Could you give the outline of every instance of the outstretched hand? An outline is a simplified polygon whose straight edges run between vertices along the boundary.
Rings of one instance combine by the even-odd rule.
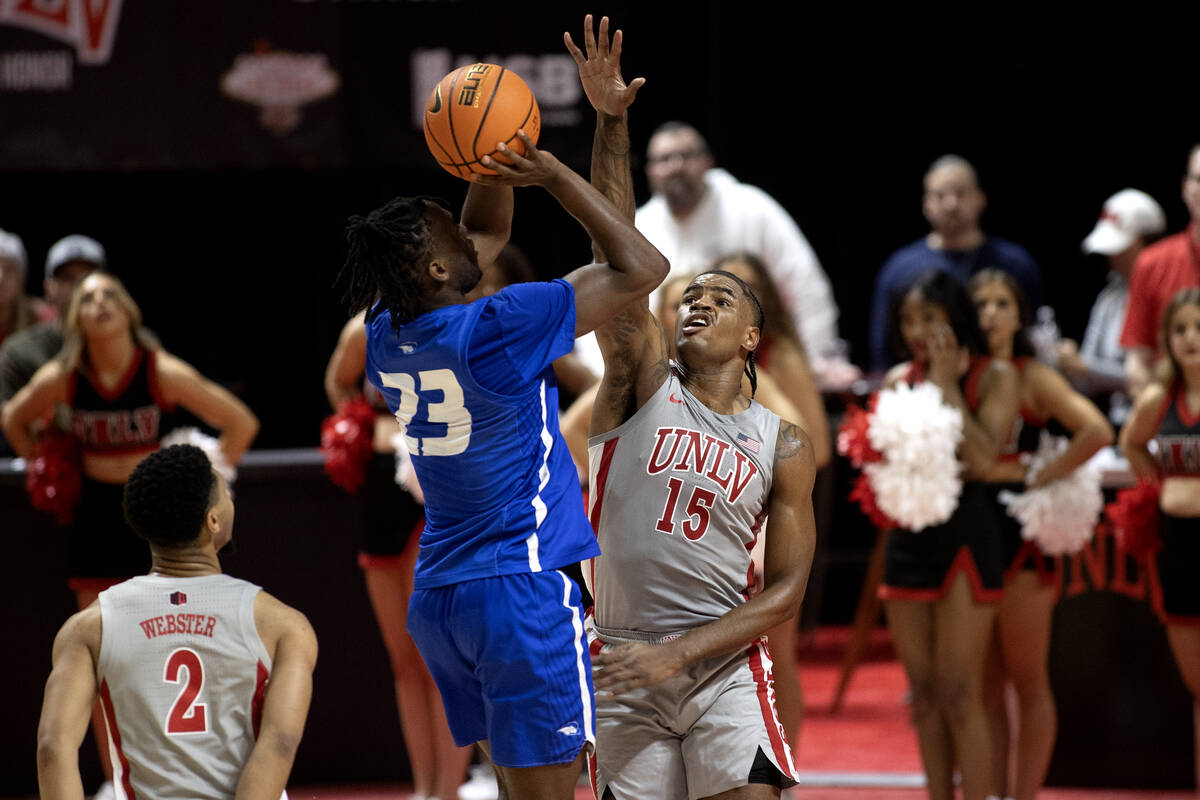
[[[620,64],[623,36],[622,31],[617,30],[609,42],[609,20],[607,16],[600,19],[598,40],[593,31],[593,17],[589,13],[585,18],[584,44],[587,56],[575,45],[569,33],[564,33],[564,42],[570,54],[577,64],[585,93],[594,108],[599,112],[613,116],[621,116],[633,102],[638,91],[645,82],[644,78],[639,77],[627,84],[621,75]]]
[[[517,186],[544,185],[557,175],[562,166],[556,157],[547,151],[538,150],[529,136],[522,130],[517,134],[524,145],[525,151],[524,155],[519,155],[503,143],[497,143],[497,152],[512,163],[506,164],[490,156],[483,156],[480,163],[485,167],[497,171],[497,175],[472,174],[472,181],[478,184],[488,186]]]

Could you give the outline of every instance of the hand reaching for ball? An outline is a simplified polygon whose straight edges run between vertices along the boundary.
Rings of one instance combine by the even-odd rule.
[[[601,17],[598,40],[593,31],[593,17],[589,13],[585,18],[584,42],[586,55],[575,45],[569,33],[564,33],[564,42],[570,54],[577,64],[585,93],[594,108],[599,112],[613,116],[621,116],[633,102],[638,91],[646,81],[640,77],[626,84],[620,72],[620,60],[623,38],[622,31],[617,30],[610,41],[608,16]]]
[[[556,157],[547,151],[537,150],[533,140],[521,129],[517,134],[525,149],[524,155],[520,155],[502,142],[497,144],[497,153],[512,163],[507,164],[489,156],[482,156],[481,163],[484,167],[496,171],[497,175],[473,174],[470,179],[474,182],[486,186],[516,186],[545,185],[557,176],[562,166]]]

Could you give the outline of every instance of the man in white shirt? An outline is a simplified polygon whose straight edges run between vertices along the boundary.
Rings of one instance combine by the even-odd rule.
[[[693,273],[709,268],[716,259],[736,251],[751,251],[764,260],[812,360],[818,369],[838,351],[837,308],[828,279],[810,245],[788,212],[762,189],[738,181],[724,169],[717,168],[703,136],[693,127],[680,121],[663,124],[652,136],[648,145],[646,172],[652,193],[651,199],[636,211],[636,227],[671,261],[671,274]]]

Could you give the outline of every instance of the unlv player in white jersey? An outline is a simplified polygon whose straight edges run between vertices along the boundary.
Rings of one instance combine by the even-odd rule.
[[[753,292],[732,273],[709,272],[692,280],[684,293],[674,332],[679,362],[669,361],[669,341],[644,300],[596,331],[606,367],[590,420],[590,515],[603,554],[583,567],[595,597],[592,648],[597,711],[593,787],[599,799],[771,798],[795,783],[790,751],[775,713],[766,631],[794,615],[806,585],[815,543],[811,493],[816,466],[807,434],[741,394],[743,372],[755,383],[753,356],[765,320]],[[587,18],[586,54],[569,45],[602,129],[624,129],[626,88],[619,69],[620,38],[609,43],[607,18],[595,38]],[[598,134],[593,148],[592,181],[631,219],[634,211],[627,133],[623,147]],[[754,595],[750,552],[768,514],[771,528],[765,543],[765,589]]]
[[[131,528],[150,544],[152,571],[101,592],[97,601],[70,618],[57,633],[38,731],[38,771],[41,798],[83,798],[77,755],[98,695],[103,706],[114,770],[114,787],[119,798],[254,798],[276,800],[282,796],[308,712],[317,647],[315,636],[305,616],[248,583],[222,574],[217,552],[231,539],[234,511],[228,488],[201,449],[181,444],[150,453],[134,470],[124,488],[125,516]]]

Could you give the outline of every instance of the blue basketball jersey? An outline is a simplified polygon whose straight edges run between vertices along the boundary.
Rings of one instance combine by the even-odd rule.
[[[426,519],[414,581],[415,588],[431,588],[479,578],[556,569],[600,554],[584,511],[577,473],[558,428],[558,393],[551,362],[573,349],[575,321],[574,289],[562,279],[546,283],[517,284],[472,303],[447,306],[421,315],[396,332],[386,311],[367,323],[367,377],[378,387],[401,425],[425,499]]]

